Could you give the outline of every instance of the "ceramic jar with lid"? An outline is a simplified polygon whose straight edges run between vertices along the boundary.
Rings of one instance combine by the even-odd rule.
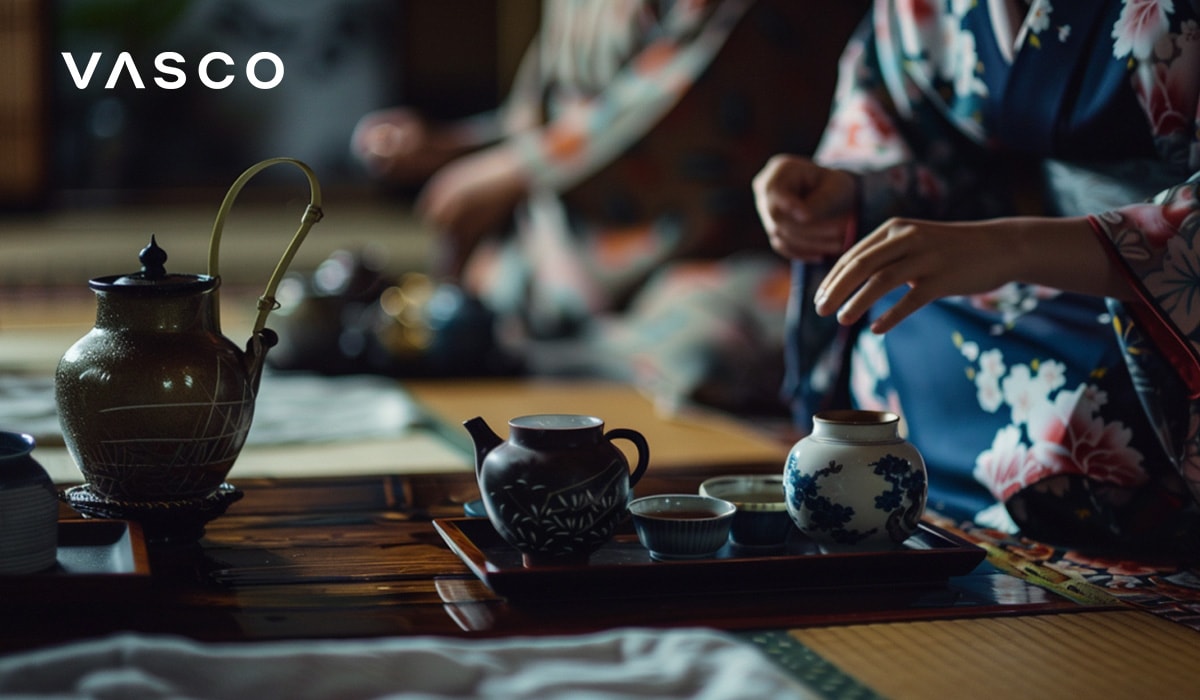
[[[798,528],[825,551],[879,550],[897,548],[916,531],[927,503],[927,476],[925,464],[919,451],[899,434],[899,416],[889,411],[837,410],[816,413],[811,434],[798,441],[789,452],[784,469],[784,485],[788,511]]]

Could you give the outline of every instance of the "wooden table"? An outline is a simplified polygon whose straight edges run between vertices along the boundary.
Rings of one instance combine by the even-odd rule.
[[[73,588],[69,580],[48,581],[59,590],[32,606],[27,595],[5,596],[0,603],[19,623],[0,626],[4,646],[11,649],[120,630],[178,633],[202,639],[223,640],[370,636],[396,634],[496,635],[582,632],[629,624],[710,625],[733,630],[837,622],[924,618],[931,616],[995,613],[1004,605],[986,590],[990,574],[958,583],[952,591],[911,588],[813,591],[804,594],[696,596],[668,595],[613,597],[595,606],[588,600],[508,602],[491,592],[442,541],[430,521],[463,516],[463,505],[479,495],[473,479],[465,474],[385,478],[249,482],[240,485],[246,495],[210,524],[202,541],[191,545],[149,545],[150,578],[102,591]],[[699,480],[691,477],[648,477],[641,492],[694,491]],[[1029,587],[1030,609],[1074,610],[1075,606]],[[952,602],[914,613],[912,607],[927,596],[947,596]]]
[[[1200,674],[1200,634],[1143,613],[1104,607],[1088,609],[984,566],[941,585],[809,590],[767,594],[679,595],[550,601],[508,601],[490,592],[446,545],[431,525],[434,519],[458,517],[478,492],[469,474],[313,480],[252,480],[239,484],[245,495],[194,544],[149,546],[150,577],[124,585],[76,588],[61,580],[36,590],[0,595],[0,652],[28,649],[123,631],[182,635],[207,642],[424,635],[467,637],[580,633],[624,626],[712,626],[748,636],[785,633],[797,649],[815,652],[855,680],[893,697],[922,696],[927,684],[953,682],[947,693],[985,680],[992,688],[1047,690],[1063,693],[1112,691],[1109,653],[1132,647],[1142,652],[1124,660],[1125,684],[1160,683],[1163,689],[1194,688]],[[699,476],[647,476],[645,493],[695,489]],[[1033,658],[1037,668],[1014,667],[1016,660]],[[1099,664],[1084,674],[1080,665]]]

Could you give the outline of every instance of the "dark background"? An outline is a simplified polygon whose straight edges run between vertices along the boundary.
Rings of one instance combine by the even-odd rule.
[[[34,209],[95,199],[110,202],[227,185],[248,164],[281,154],[302,159],[321,172],[323,182],[332,186],[365,184],[365,175],[349,156],[348,143],[354,124],[366,111],[402,103],[414,104],[436,118],[454,118],[495,107],[504,92],[538,22],[539,0],[53,0],[0,0],[0,209]],[[245,60],[260,50],[277,54],[286,66],[284,82],[272,90],[257,90],[244,79]],[[155,86],[154,56],[170,50],[185,56],[186,86],[172,91]],[[217,50],[231,55],[236,66],[214,65],[214,78],[230,71],[236,81],[222,91],[204,87],[196,74],[201,57]],[[124,73],[113,90],[104,87],[120,52],[130,52],[146,87],[138,90]],[[69,50],[82,71],[94,50],[103,54],[87,89],[77,89],[61,56]],[[259,77],[270,77],[265,62]]]

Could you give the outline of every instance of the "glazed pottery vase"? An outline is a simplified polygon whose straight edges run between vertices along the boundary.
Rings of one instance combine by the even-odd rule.
[[[50,569],[57,564],[58,499],[53,483],[45,470],[32,455],[35,445],[34,439],[28,435],[10,432],[0,432],[0,574],[18,575],[34,573]]]
[[[812,433],[797,442],[789,452],[784,469],[784,486],[788,511],[799,530],[817,543],[825,551],[882,550],[897,548],[916,531],[927,503],[927,475],[923,458],[915,447],[899,435],[899,416],[890,412],[840,410],[816,413]]]
[[[510,437],[505,442],[479,416],[463,423],[473,439],[476,453],[476,473],[484,508],[497,533],[522,555],[526,565],[585,564],[592,553],[608,542],[627,515],[632,489],[644,474],[650,457],[646,439],[636,430],[621,428],[605,431],[602,418],[569,414],[546,414],[517,417],[509,421]],[[612,443],[621,438],[635,445],[638,457],[632,472],[624,453]]]

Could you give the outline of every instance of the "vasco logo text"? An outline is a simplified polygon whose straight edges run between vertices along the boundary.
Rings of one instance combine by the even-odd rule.
[[[274,53],[260,52],[251,56],[244,66],[245,79],[256,88],[265,90],[273,88],[282,82],[285,70],[282,60]],[[201,83],[211,89],[220,90],[232,84],[235,79],[235,61],[225,52],[211,52],[204,55],[196,66],[196,73]],[[170,90],[182,88],[187,82],[188,74],[183,68],[187,60],[178,52],[162,52],[154,58],[154,68],[157,75],[152,80],[158,87]],[[114,89],[125,74],[137,90],[147,87],[130,53],[120,52],[104,85],[104,89]],[[76,87],[81,90],[88,87],[104,55],[100,52],[93,52],[82,71],[70,52],[61,52],[64,62]],[[272,70],[269,80],[260,80],[257,74],[258,64],[268,62]]]

